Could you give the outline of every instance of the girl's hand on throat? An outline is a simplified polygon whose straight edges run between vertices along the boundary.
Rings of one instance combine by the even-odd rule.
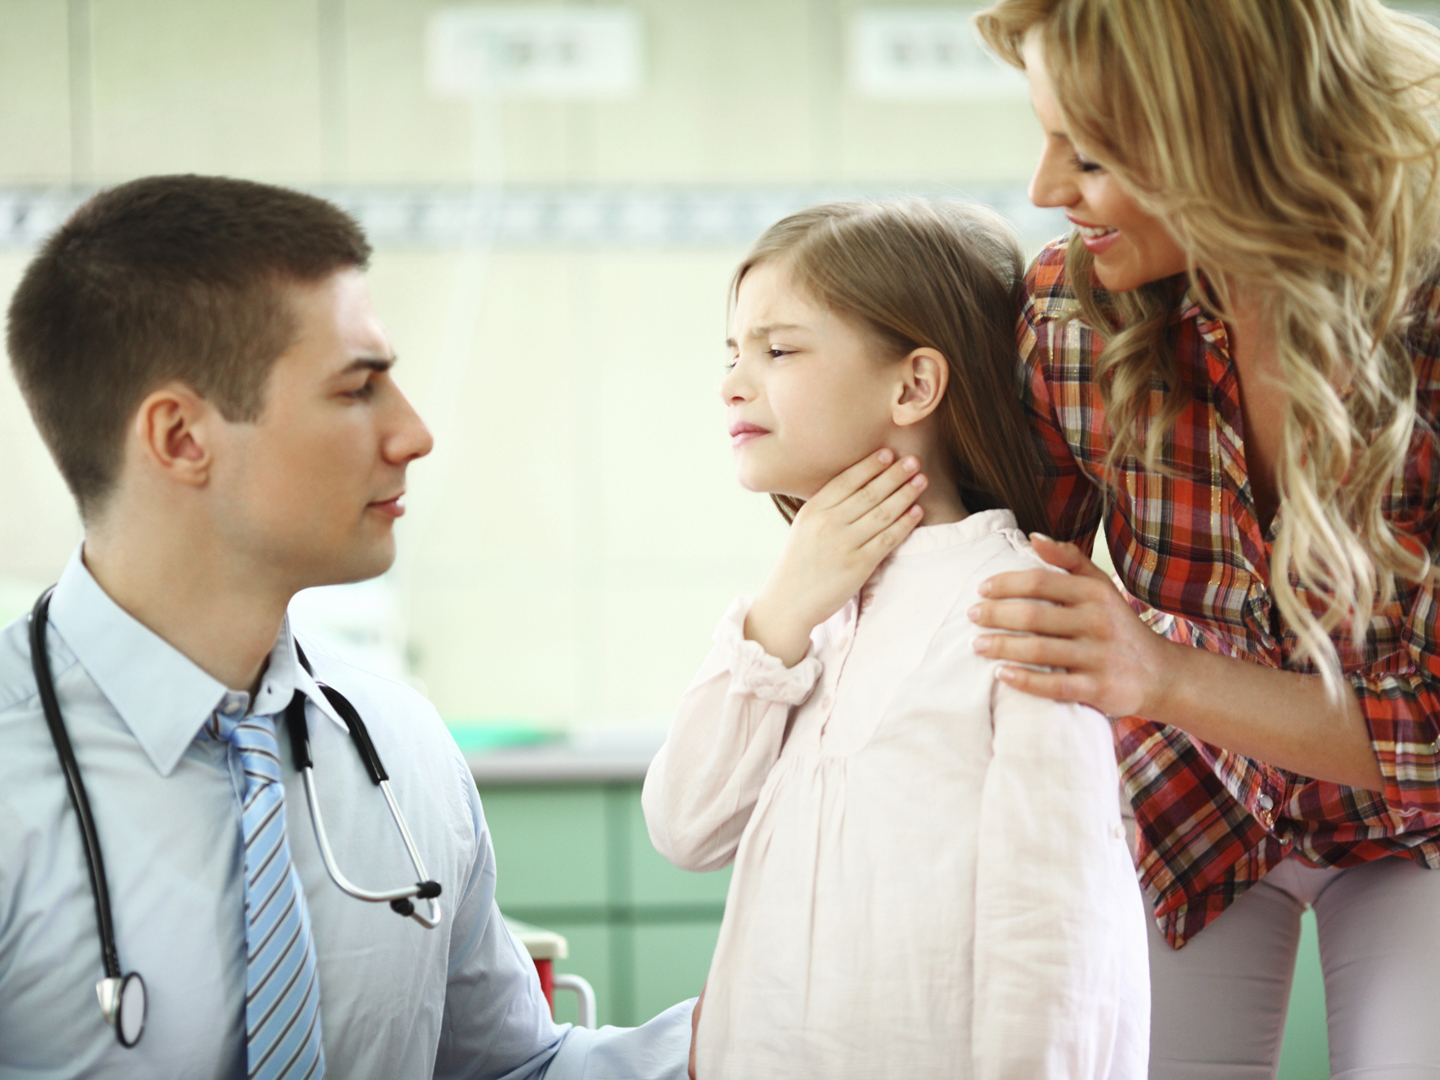
[[[810,632],[841,608],[857,592],[878,566],[918,525],[924,512],[916,503],[928,484],[917,459],[911,455],[897,462],[892,450],[884,449],[865,458],[831,480],[797,512],[780,557],[749,611],[743,633],[790,667],[801,661],[808,650]]]

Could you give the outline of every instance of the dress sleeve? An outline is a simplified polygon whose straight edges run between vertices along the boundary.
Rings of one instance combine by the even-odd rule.
[[[992,694],[993,754],[983,785],[976,889],[975,984],[972,1042],[977,1080],[1144,1080],[1148,1053],[1149,982],[1144,908],[1120,817],[1118,774],[1107,720],[1091,708],[1034,697],[996,680]]]
[[[820,675],[820,662],[809,654],[791,669],[742,635],[751,600],[743,597],[733,603],[714,634],[714,647],[679,703],[665,743],[648,769],[641,800],[652,843],[663,856],[681,868],[698,871],[719,869],[730,862],[763,785],[782,748],[791,709],[805,701]]]
[[[1020,321],[1017,328],[1020,363],[1020,391],[1043,473],[1048,516],[1055,538],[1076,543],[1089,554],[1101,519],[1101,492],[1074,456],[1067,433],[1067,418],[1073,428],[1103,421],[1103,412],[1078,399],[1062,409],[1062,398],[1091,392],[1087,379],[1092,365],[1093,334],[1076,321],[1058,318],[1053,310],[1058,304],[1056,296],[1067,288],[1063,279],[1063,247],[1052,246],[1042,251],[1026,276]],[[1088,434],[1076,428],[1076,438]]]

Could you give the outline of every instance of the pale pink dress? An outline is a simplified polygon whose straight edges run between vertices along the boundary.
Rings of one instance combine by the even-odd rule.
[[[997,572],[1042,566],[1008,511],[987,511],[955,523],[917,529],[844,608],[814,631],[808,656],[790,670],[742,634],[748,598],[734,603],[716,630],[714,647],[680,703],[669,736],[645,779],[643,809],[656,848],[675,865],[698,871],[735,865],[697,1037],[699,1080],[946,1078],[1144,1080],[1149,1006],[1145,915],[1118,808],[1118,779],[1108,722],[1095,710],[1024,695],[994,678],[995,664],[972,651],[977,629],[966,616],[980,583]]]

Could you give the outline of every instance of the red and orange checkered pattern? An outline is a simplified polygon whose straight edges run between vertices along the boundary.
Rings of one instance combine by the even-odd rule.
[[[1078,304],[1065,276],[1063,239],[1044,248],[1027,277],[1019,335],[1025,399],[1049,481],[1049,514],[1056,536],[1090,549],[1103,524],[1120,583],[1140,616],[1168,637],[1248,662],[1295,671],[1314,670],[1300,655],[1296,635],[1282,622],[1269,586],[1269,556],[1283,504],[1267,536],[1259,524],[1247,475],[1239,388],[1223,323],[1207,314],[1181,278],[1170,328],[1180,385],[1155,384],[1151,395],[1182,394],[1186,405],[1160,456],[1170,475],[1144,471],[1137,459],[1123,462],[1108,493],[1101,481],[1111,433],[1093,368],[1103,342],[1077,318]],[[1343,670],[1357,694],[1386,785],[1383,796],[1305,777],[1196,741],[1180,730],[1132,716],[1118,720],[1114,729],[1123,781],[1137,816],[1139,875],[1167,939],[1178,949],[1291,851],[1320,867],[1342,867],[1398,853],[1440,869],[1440,659],[1437,655],[1437,590],[1404,586],[1393,602],[1377,612],[1362,646],[1341,648]],[[1436,552],[1440,497],[1440,284],[1417,297],[1417,316],[1405,339],[1417,368],[1419,421],[1402,475],[1397,476],[1382,511],[1401,533]]]

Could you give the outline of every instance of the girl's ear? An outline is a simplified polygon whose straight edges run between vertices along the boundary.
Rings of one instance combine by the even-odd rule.
[[[942,354],[931,348],[918,348],[899,361],[899,393],[892,411],[893,422],[898,426],[909,426],[919,422],[933,413],[943,399],[949,378],[949,365]]]

